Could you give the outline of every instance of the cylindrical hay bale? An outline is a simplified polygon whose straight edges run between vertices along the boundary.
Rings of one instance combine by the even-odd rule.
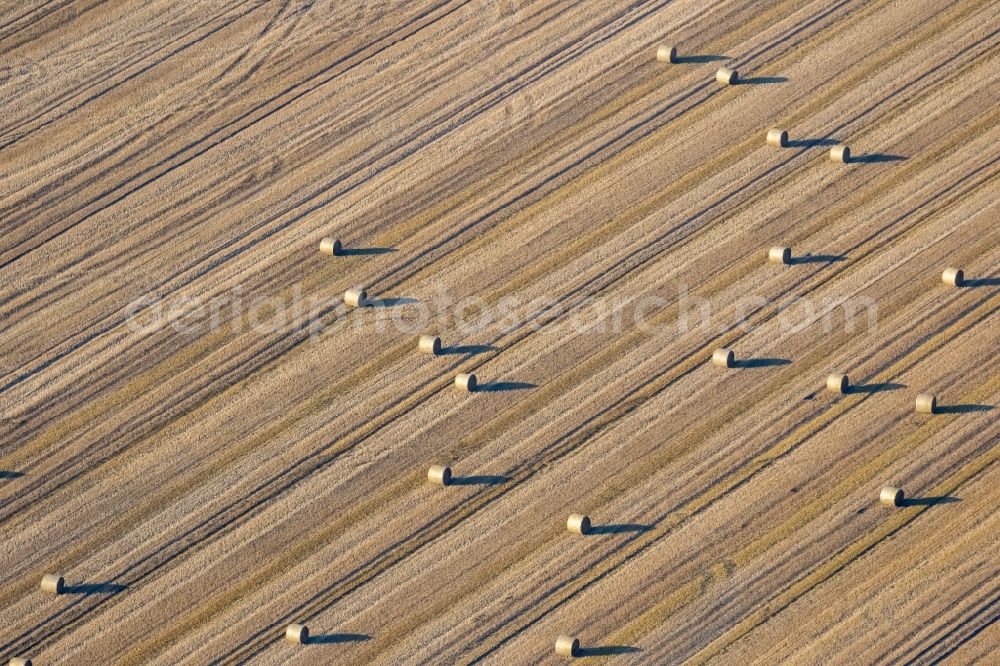
[[[574,657],[578,655],[580,646],[579,639],[563,635],[557,637],[555,644],[555,648],[556,654],[563,656]]]
[[[32,660],[27,658],[14,657],[9,660],[9,666],[32,666]]]
[[[786,147],[788,142],[788,135],[787,131],[778,129],[771,129],[767,132],[767,136],[766,140],[768,145],[779,147]]]
[[[458,389],[469,392],[476,391],[477,381],[475,374],[460,373],[455,377],[455,385]]]
[[[919,394],[916,399],[916,412],[920,414],[934,414],[936,410],[936,397],[929,394]]]
[[[367,307],[367,295],[365,290],[360,288],[352,288],[345,293],[344,300],[345,304],[349,307],[356,308]]]
[[[722,67],[717,71],[716,78],[717,82],[723,85],[735,85],[738,81],[738,71],[726,67]]]
[[[441,347],[440,337],[427,335],[422,335],[419,340],[418,347],[421,353],[436,355],[440,353]]]
[[[844,145],[836,145],[830,148],[830,159],[835,162],[842,163],[847,163],[850,159],[850,150],[848,146]]]
[[[591,527],[591,522],[588,516],[580,514],[571,514],[567,520],[567,528],[570,532],[583,535],[587,534]]]
[[[772,247],[769,251],[768,258],[769,262],[779,264],[789,264],[791,260],[791,249],[787,247]]]
[[[897,507],[903,504],[904,498],[904,492],[902,489],[886,486],[888,487],[883,487],[880,493],[880,502],[884,505],[892,507]]]
[[[44,592],[57,595],[62,593],[64,590],[64,580],[63,576],[56,574],[45,574],[42,579],[40,586],[40,589]]]
[[[675,47],[667,45],[660,45],[658,48],[656,57],[659,62],[676,63],[676,55],[677,51]]]
[[[830,391],[843,394],[847,392],[849,387],[849,380],[847,374],[829,374],[827,381],[827,387]]]
[[[951,286],[960,287],[964,285],[964,273],[961,269],[947,268],[942,275],[943,282]]]
[[[447,486],[451,482],[452,474],[450,467],[439,465],[433,465],[429,468],[427,476],[429,482],[436,485]]]
[[[735,355],[732,350],[725,348],[719,348],[714,351],[712,358],[712,363],[717,366],[727,368],[732,368],[735,362]]]
[[[342,245],[340,240],[328,237],[321,240],[320,249],[321,253],[333,256],[341,254]]]
[[[309,631],[307,626],[300,624],[291,624],[286,628],[285,637],[286,641],[298,644],[307,644],[309,637]]]

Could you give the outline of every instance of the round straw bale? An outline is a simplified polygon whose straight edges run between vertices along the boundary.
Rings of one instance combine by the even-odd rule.
[[[328,237],[321,240],[320,249],[321,253],[333,256],[341,254],[342,247],[341,240]]]
[[[455,379],[455,385],[458,389],[469,392],[476,391],[477,381],[475,374],[467,373],[459,373]]]
[[[734,85],[738,83],[738,72],[727,67],[722,67],[717,71],[716,78],[717,82],[723,85]]]
[[[591,526],[591,522],[588,516],[580,514],[571,514],[567,520],[567,528],[570,532],[583,535],[587,534],[590,530]]]
[[[450,484],[452,476],[452,472],[449,466],[438,465],[432,465],[429,469],[427,474],[428,482],[437,485],[446,486]]]
[[[713,351],[712,363],[717,366],[727,368],[732,368],[735,362],[735,353],[730,349],[724,348],[720,348]]]
[[[769,249],[768,258],[769,262],[780,264],[789,264],[791,260],[791,249],[787,247],[773,247]]]
[[[580,646],[579,639],[563,635],[557,637],[555,644],[555,648],[556,654],[563,656],[574,657],[578,654]]]
[[[660,45],[657,50],[656,58],[659,62],[676,63],[676,47],[667,45]]]
[[[767,133],[766,141],[768,145],[779,147],[786,147],[788,142],[788,135],[787,131],[778,129],[770,129]]]
[[[885,486],[881,490],[879,498],[881,503],[886,506],[897,507],[903,503],[904,499],[904,491],[901,489],[889,486]]]
[[[366,307],[368,303],[366,291],[361,288],[351,288],[345,294],[344,301],[347,306],[353,308],[357,308]]]
[[[300,624],[291,624],[286,628],[285,637],[286,641],[298,644],[307,644],[309,637],[309,631],[307,626]]]
[[[831,147],[829,155],[831,160],[840,163],[848,163],[850,160],[850,148],[845,145],[836,145]]]
[[[14,657],[9,660],[9,666],[32,666],[32,661],[28,658]]]
[[[916,398],[916,413],[921,414],[934,414],[937,407],[935,396],[928,394],[919,394]]]
[[[830,391],[843,394],[847,392],[849,387],[849,380],[847,374],[830,374],[827,379],[827,387]]]
[[[962,269],[948,268],[942,274],[942,281],[950,286],[961,287],[964,283],[964,273]]]
[[[57,595],[62,593],[64,590],[64,580],[63,576],[56,574],[45,574],[42,579],[40,586],[40,589],[44,592]]]
[[[418,348],[421,353],[436,355],[440,353],[441,347],[441,342],[440,337],[428,335],[422,335],[419,339]]]

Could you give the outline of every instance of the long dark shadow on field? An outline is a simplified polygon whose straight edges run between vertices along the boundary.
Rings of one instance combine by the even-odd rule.
[[[980,412],[991,411],[994,406],[982,404],[958,404],[956,405],[944,405],[946,406],[937,405],[935,412],[942,414],[962,414]]]
[[[963,287],[970,287],[974,288],[979,287],[996,286],[1000,286],[1000,277],[987,277],[989,278],[967,279],[963,282]]]
[[[700,64],[730,59],[729,56],[723,55],[689,55],[687,56],[678,56],[675,60],[675,64]]]
[[[333,644],[355,642],[361,642],[371,640],[371,635],[352,633],[334,633],[332,634],[325,634],[313,635],[308,638],[307,644]]]
[[[755,359],[736,360],[733,367],[738,368],[754,368],[779,366],[791,364],[791,360],[778,358],[753,358]]]
[[[933,506],[941,504],[948,504],[962,501],[958,498],[950,496],[932,496],[934,497],[912,498],[905,498],[900,505],[904,507],[911,506]]]
[[[474,355],[498,350],[498,348],[492,345],[466,345],[462,346],[446,347],[441,349],[439,353],[442,355]]]
[[[886,154],[868,154],[866,155],[852,155],[848,161],[850,163],[857,163],[861,164],[870,163],[878,163],[903,161],[909,158],[900,155]]]
[[[588,533],[594,535],[628,533],[639,533],[646,532],[652,529],[653,525],[633,524],[607,524],[609,525],[592,526]]]
[[[66,585],[63,589],[63,594],[77,594],[81,595],[104,594],[112,594],[124,591],[127,587],[126,585],[117,583],[106,583],[84,583],[73,585]]]
[[[419,299],[408,297],[389,297],[391,298],[373,299],[369,299],[368,302],[369,307],[378,308],[386,308],[395,306],[419,303]]]
[[[784,83],[788,81],[788,77],[778,76],[760,76],[756,77],[742,78],[737,80],[736,85],[756,85],[771,84]]]
[[[878,383],[868,384],[849,386],[847,393],[874,393],[897,390],[907,387],[903,384],[888,382]]]
[[[478,392],[506,392],[529,389],[536,388],[536,384],[525,382],[503,381],[480,384],[476,390]]]
[[[837,145],[841,143],[837,140],[832,138],[818,138],[816,139],[789,139],[786,146],[796,148],[806,148]]]
[[[843,261],[847,259],[847,257],[843,255],[816,255],[808,254],[800,257],[794,257],[788,262],[792,265],[815,263],[831,263]]]
[[[0,470],[0,479],[11,479],[18,478],[24,476],[24,472],[10,471]]]
[[[505,483],[509,481],[510,477],[502,475],[473,475],[475,476],[456,477],[452,477],[449,485],[497,485]]]
[[[398,251],[394,248],[374,247],[368,248],[343,248],[337,253],[341,256],[374,255],[378,255],[390,253]]]
[[[584,648],[580,648],[577,652],[577,656],[582,657],[610,656],[640,652],[641,649],[633,646],[615,645],[603,646]]]

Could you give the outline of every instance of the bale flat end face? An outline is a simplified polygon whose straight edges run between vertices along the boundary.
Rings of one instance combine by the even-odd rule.
[[[788,265],[791,261],[791,249],[787,247],[771,247],[768,254],[768,259],[770,263]]]
[[[424,335],[420,337],[418,345],[419,351],[422,353],[433,355],[438,355],[441,350],[441,342],[439,337],[435,336]]]
[[[433,465],[429,468],[427,476],[429,482],[435,485],[446,486],[450,484],[452,477],[452,472],[449,466],[438,465]]]
[[[559,635],[555,643],[555,650],[556,654],[562,656],[575,657],[579,654],[580,644],[579,639],[563,635]]]
[[[919,394],[916,399],[916,412],[919,414],[934,414],[937,406],[935,396],[928,394]]]
[[[340,239],[328,238],[323,238],[320,245],[320,249],[321,253],[332,256],[341,255],[342,245]]]
[[[956,287],[961,287],[964,283],[964,273],[962,269],[948,268],[942,273],[942,280],[945,284]]]
[[[665,45],[660,45],[657,50],[656,58],[658,62],[676,63],[677,52],[676,47]]]
[[[571,514],[567,520],[567,530],[572,533],[584,535],[590,531],[591,525],[591,521],[588,516],[580,514]]]
[[[716,366],[726,368],[732,368],[735,363],[735,354],[731,349],[721,348],[715,350],[712,357],[712,363]]]
[[[56,574],[45,574],[42,579],[40,586],[41,590],[46,593],[58,595],[63,593],[65,585],[63,576]]]
[[[779,147],[787,147],[788,141],[788,135],[787,131],[778,129],[770,129],[767,133],[766,141],[768,145]]]
[[[16,657],[9,659],[9,666],[32,666],[32,662],[31,659]]]
[[[847,374],[830,374],[827,379],[827,388],[832,392],[842,394],[847,393],[849,386],[849,380]]]
[[[850,159],[850,150],[848,146],[842,145],[836,145],[831,148],[830,153],[830,157],[831,161],[844,164],[848,163]]]
[[[738,71],[726,67],[722,67],[717,71],[716,80],[719,84],[728,86],[731,85],[735,85],[738,81]]]
[[[467,392],[475,392],[477,385],[477,380],[474,374],[461,373],[456,376],[455,381],[455,385],[459,390]]]
[[[884,505],[892,507],[897,507],[901,506],[904,500],[904,491],[901,489],[893,487],[883,487],[880,493],[880,502]]]
[[[352,288],[345,293],[344,300],[346,306],[353,308],[359,308],[366,307],[368,304],[367,295],[365,290],[360,288]]]
[[[291,624],[286,628],[285,637],[286,641],[297,644],[307,644],[309,637],[309,630],[305,625],[299,624]]]

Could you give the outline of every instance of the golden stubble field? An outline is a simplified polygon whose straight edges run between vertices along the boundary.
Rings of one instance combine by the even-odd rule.
[[[993,663],[1000,648],[1000,103],[1000,6],[988,0],[661,1],[614,3],[575,0],[255,1],[32,0],[0,5],[0,657],[47,663],[198,664],[536,663],[553,661],[557,635],[578,636],[586,659],[631,663]],[[347,312],[337,305],[345,289],[363,284],[375,306]],[[429,464],[450,464],[460,483],[442,488],[425,482]],[[912,500],[895,510],[877,503],[882,485],[901,485]],[[305,622],[317,640],[303,646],[281,640],[288,623]],[[416,339],[421,332],[441,334],[446,354],[418,355]],[[43,573],[64,573],[69,591],[54,597],[38,590]],[[565,531],[569,513],[588,513],[597,529],[584,537]],[[824,390],[828,373],[847,372],[856,388],[843,396]],[[485,390],[460,394],[451,384],[457,372],[475,372]],[[708,363],[715,347],[732,347],[741,363],[727,370]],[[745,83],[723,88],[713,78],[719,66],[737,67]],[[963,267],[969,284],[957,289],[940,281],[945,267]],[[858,159],[843,165],[828,160],[829,146],[844,142]],[[938,396],[940,414],[913,413],[920,392]],[[767,249],[792,246],[792,265],[767,264]],[[319,254],[323,236],[341,238],[346,256]],[[656,62],[658,44],[677,44],[680,63]],[[769,127],[789,130],[788,148],[765,145]]]

